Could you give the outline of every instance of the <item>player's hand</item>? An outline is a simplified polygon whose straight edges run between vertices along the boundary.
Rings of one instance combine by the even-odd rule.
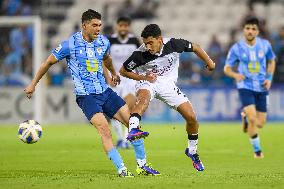
[[[157,75],[151,72],[147,72],[149,73],[146,73],[146,80],[152,83],[154,83],[157,79]]]
[[[215,63],[214,62],[210,64],[208,64],[204,67],[210,71],[213,71],[215,68]]]
[[[238,82],[239,82],[245,79],[245,76],[241,74],[237,73],[234,77],[234,79]]]
[[[271,86],[271,81],[267,79],[266,79],[263,84],[264,88],[267,88],[265,89],[269,90]]]
[[[31,84],[27,86],[24,90],[24,91],[26,94],[27,98],[29,98],[29,100],[32,96],[35,90],[35,86]]]
[[[117,75],[112,75],[112,78],[111,83],[115,86],[119,85],[120,83],[120,77]]]

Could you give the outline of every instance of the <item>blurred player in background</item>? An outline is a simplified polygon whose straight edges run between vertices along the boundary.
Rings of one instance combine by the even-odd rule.
[[[105,80],[102,67],[103,65],[110,71],[114,85],[119,83],[120,79],[112,65],[112,60],[109,54],[109,50],[110,44],[108,39],[104,36],[100,34],[101,26],[101,14],[95,11],[90,9],[82,14],[82,31],[74,33],[67,41],[63,41],[52,53],[41,66],[31,83],[25,88],[25,92],[28,98],[31,98],[37,84],[42,77],[52,65],[65,58],[66,58],[68,66],[70,70],[75,87],[76,102],[92,125],[96,128],[100,136],[105,151],[110,159],[118,170],[119,176],[124,177],[133,177],[133,174],[127,170],[120,155],[115,147],[113,146],[112,137],[107,121],[103,113],[105,113],[108,117],[116,119],[128,127],[128,120],[130,116],[129,110],[123,99],[116,94],[113,90],[109,88]],[[147,136],[149,133],[141,131],[137,128],[133,128],[130,132],[128,136],[132,140],[138,139]],[[137,158],[141,156],[140,153],[144,154],[144,143],[139,143],[139,145],[134,146]]]
[[[109,38],[110,44],[110,54],[112,58],[114,67],[117,73],[118,72],[125,60],[130,56],[132,52],[140,46],[139,40],[132,34],[130,32],[131,19],[128,17],[118,17],[116,24],[116,32]],[[120,77],[121,81],[120,85],[114,86],[111,81],[111,79],[107,73],[106,77],[108,82],[112,87],[115,92],[124,99],[130,110],[130,112],[136,101],[135,92],[135,87],[136,81],[124,77]],[[117,147],[122,149],[129,148],[128,142],[126,138],[128,134],[128,129],[127,131],[126,127],[124,133],[120,122],[116,120],[112,119],[112,126],[113,126],[117,136]]]
[[[243,122],[243,131],[248,133],[254,152],[254,158],[263,158],[263,155],[258,134],[258,128],[262,128],[266,122],[268,98],[268,90],[270,89],[275,69],[275,55],[270,44],[267,40],[257,37],[259,33],[259,22],[257,18],[253,17],[249,17],[244,21],[243,30],[244,39],[241,40],[233,45],[229,51],[224,69],[226,75],[235,79],[236,81],[240,99],[243,107],[243,112],[241,113]],[[237,71],[233,71],[233,67],[237,65]]]
[[[203,60],[209,70],[215,70],[215,63],[210,58],[205,51],[196,44],[195,44],[183,39],[163,38],[159,26],[155,24],[151,24],[146,26],[142,32],[141,36],[143,40],[143,45],[138,48],[124,63],[120,70],[121,75],[138,81],[136,85],[137,95],[137,100],[132,112],[129,122],[129,128],[135,128],[139,126],[141,119],[141,117],[147,109],[150,102],[153,98],[159,99],[178,111],[186,121],[186,129],[188,137],[188,146],[185,151],[185,154],[192,160],[194,168],[198,171],[203,171],[204,167],[197,153],[198,133],[198,129],[199,125],[195,113],[191,104],[188,99],[175,84],[178,77],[179,55],[183,52],[193,52]],[[136,172],[143,172],[139,166]]]

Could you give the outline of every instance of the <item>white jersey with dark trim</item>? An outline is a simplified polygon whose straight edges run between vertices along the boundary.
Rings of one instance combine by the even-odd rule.
[[[171,80],[176,82],[178,75],[179,57],[180,53],[185,52],[192,52],[193,50],[192,43],[188,41],[183,39],[167,38],[163,38],[163,46],[160,52],[154,55],[147,51],[144,43],[135,51],[132,54],[123,64],[124,68],[128,71],[134,71],[139,74],[145,75],[147,72],[151,72],[157,74],[157,79],[162,79]]]
[[[138,39],[132,34],[128,34],[128,36],[124,39],[120,39],[118,35],[119,34],[114,34],[109,37],[110,45],[110,54],[112,58],[114,67],[117,73],[119,73],[119,69],[120,69],[122,65],[125,61],[140,45],[140,43]]]

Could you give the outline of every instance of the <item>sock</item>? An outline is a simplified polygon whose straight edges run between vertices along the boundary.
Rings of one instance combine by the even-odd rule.
[[[123,140],[123,134],[122,127],[120,122],[114,119],[111,120],[111,125],[112,125],[117,136],[117,140]]]
[[[128,140],[126,139],[129,133],[127,128],[125,127],[124,133],[123,140],[125,143],[128,143]]]
[[[196,154],[197,152],[198,137],[198,133],[196,134],[188,134],[188,145],[189,153],[192,154]]]
[[[144,143],[143,139],[138,139],[140,140],[132,141],[131,144],[133,145],[136,157],[136,160],[139,167],[141,167],[145,165],[146,163],[146,155],[144,145]]]
[[[258,134],[256,134],[250,138],[250,141],[253,147],[254,151],[254,152],[258,152],[261,151],[260,142],[260,137],[259,139]]]
[[[141,116],[137,113],[132,113],[134,114],[131,114],[129,121],[129,131],[134,128],[138,128],[140,120],[141,120]]]
[[[119,174],[124,170],[126,169],[126,168],[120,155],[115,147],[113,147],[107,154],[109,158],[113,163],[114,165],[117,169]]]

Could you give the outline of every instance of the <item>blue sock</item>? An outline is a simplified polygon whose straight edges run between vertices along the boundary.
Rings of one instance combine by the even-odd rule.
[[[125,166],[122,159],[120,155],[115,147],[113,147],[107,154],[109,158],[113,163],[117,169],[119,174],[125,169]]]
[[[132,141],[131,144],[133,145],[135,152],[137,163],[139,167],[141,167],[146,164],[146,155],[144,145],[144,140],[142,139],[138,139],[140,140]]]
[[[254,151],[255,152],[257,152],[261,151],[260,140],[260,139],[257,134],[255,135],[254,136],[250,138],[250,141],[253,147]]]

